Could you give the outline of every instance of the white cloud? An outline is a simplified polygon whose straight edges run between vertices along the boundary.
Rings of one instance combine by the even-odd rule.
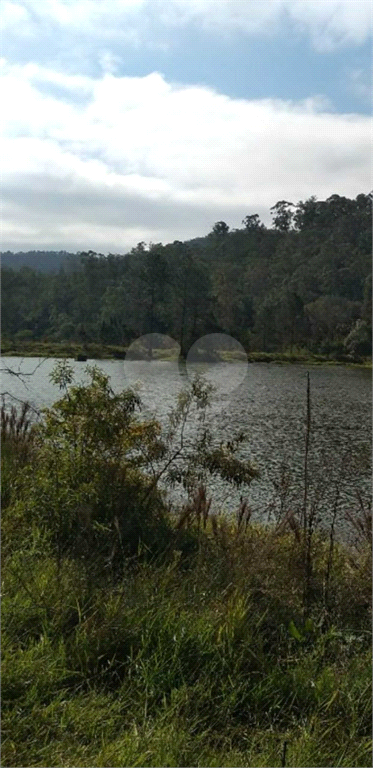
[[[3,0],[0,6],[1,13],[0,17],[1,27],[4,30],[10,29],[18,26],[26,21],[29,21],[29,15],[25,7],[17,2],[12,2],[12,0]]]
[[[364,102],[368,104],[372,104],[372,69],[368,70],[364,70],[361,68],[346,68],[345,73],[347,77],[347,88],[356,96]]]
[[[146,0],[110,0],[110,3],[104,3],[100,0],[2,0],[2,5],[6,6],[7,16],[7,23],[16,23],[17,18],[12,19],[11,6],[22,8],[24,13],[37,20],[50,20],[64,27],[79,27],[83,23],[93,24],[106,18],[110,20],[138,13],[146,5]]]
[[[296,103],[270,99],[252,101],[230,98],[205,87],[173,85],[157,72],[144,77],[120,77],[106,72],[100,79],[63,75],[36,65],[17,66],[5,65],[3,81],[4,124],[2,189],[5,201],[3,237],[3,248],[49,247],[88,248],[121,252],[140,240],[164,242],[206,234],[216,220],[224,219],[232,226],[238,226],[246,213],[257,212],[269,223],[268,208],[280,199],[300,200],[315,194],[321,199],[335,193],[353,196],[370,189],[370,120],[367,116],[334,114],[322,96]]]
[[[369,0],[165,0],[157,0],[165,24],[183,25],[191,21],[201,22],[205,27],[219,31],[240,30],[251,35],[276,33],[286,20],[296,29],[309,34],[314,47],[321,51],[331,50],[341,45],[352,44],[358,45],[364,42],[372,31],[372,7]]]
[[[308,34],[314,47],[320,51],[328,51],[343,45],[361,45],[372,32],[372,8],[370,0],[111,0],[107,3],[102,0],[2,0],[2,23],[8,30],[13,29],[14,34],[24,34],[26,21],[32,34],[43,34],[45,25],[52,25],[72,34],[101,41],[105,44],[122,39],[135,46],[140,45],[140,40],[156,47],[155,34],[160,35],[159,46],[165,45],[160,30],[193,23],[220,34],[239,31],[252,35],[265,35],[277,33],[287,21],[293,30]]]
[[[372,32],[372,6],[370,0],[319,0],[314,2],[307,0],[295,0],[286,4],[290,16],[295,22],[299,22],[303,29],[307,30],[316,49],[322,51],[330,51],[337,47],[351,44],[358,45],[363,44]]]

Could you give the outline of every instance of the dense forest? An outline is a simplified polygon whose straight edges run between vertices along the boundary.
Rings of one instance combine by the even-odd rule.
[[[228,333],[242,343],[247,351],[290,350],[301,347],[328,355],[367,355],[371,353],[371,216],[372,196],[371,192],[351,199],[334,194],[323,202],[312,197],[295,205],[283,200],[272,207],[272,227],[265,227],[257,214],[247,215],[240,229],[231,230],[224,221],[217,222],[207,236],[186,242],[176,241],[168,245],[140,243],[127,254],[106,256],[90,251],[78,254],[35,252],[28,254],[30,266],[21,266],[21,254],[3,253],[2,282],[3,338],[20,342],[29,340],[91,342],[125,346],[143,334],[155,332],[168,334],[178,341],[184,355],[195,340],[208,333]]]
[[[25,266],[29,267],[34,270],[50,273],[57,272],[62,268],[66,271],[72,271],[78,268],[80,260],[79,255],[63,251],[36,251],[20,252],[14,253],[10,251],[1,252],[2,266],[18,270]]]

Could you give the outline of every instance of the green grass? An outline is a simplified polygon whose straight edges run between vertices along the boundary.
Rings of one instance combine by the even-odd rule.
[[[128,347],[117,345],[107,345],[99,343],[89,343],[85,345],[71,342],[16,341],[2,340],[1,355],[13,356],[32,357],[38,356],[42,357],[75,358],[79,355],[85,355],[90,359],[124,359],[127,351]],[[334,365],[357,365],[371,368],[372,362],[371,357],[362,358],[355,362],[347,357],[343,360],[339,360],[320,354],[313,354],[309,350],[302,349],[294,351],[274,352],[251,351],[246,354],[249,362],[301,363],[317,365],[323,364]],[[174,356],[170,355],[168,350],[153,350],[154,359],[174,360]],[[238,359],[236,354],[225,351],[222,355],[222,360],[229,361]]]
[[[61,523],[48,513],[48,468],[38,466],[47,460],[28,426],[22,441],[17,438],[18,421],[4,418],[2,463],[6,481],[2,518],[2,765],[12,766],[280,766],[286,741],[286,766],[371,766],[371,554],[368,525],[358,550],[335,541],[327,598],[325,592],[329,539],[317,530],[312,539],[312,573],[307,611],[304,602],[303,546],[299,528],[261,526],[211,517],[201,530],[200,519],[186,518],[184,531],[178,519],[159,517],[158,535],[126,553],[116,571],[100,554],[104,535],[113,536],[109,525],[99,527],[90,555],[71,546],[60,552],[51,533]],[[69,465],[58,481],[70,515],[74,505]],[[43,508],[43,515],[31,507],[33,497]],[[99,491],[103,480],[98,476],[95,488]],[[26,485],[34,483],[34,497]]]
[[[368,367],[372,367],[372,358],[368,357],[360,358],[355,360],[347,356],[348,355],[337,358],[321,354],[315,354],[307,350],[274,352],[263,352],[255,351],[247,353],[249,362],[301,363],[309,365],[319,365],[323,364],[332,365],[348,365]]]
[[[108,359],[115,358],[124,359],[128,347],[116,345],[107,345],[96,343],[81,344],[72,342],[54,342],[32,341],[24,342],[2,340],[1,351],[2,355],[12,356],[33,357],[37,356],[44,357],[71,358],[75,358],[79,355],[84,355],[91,359]]]
[[[293,766],[367,766],[371,764],[371,681],[369,611],[365,603],[369,577],[368,563],[360,560],[351,568],[348,551],[339,546],[333,589],[331,614],[327,627],[320,628],[321,604],[315,601],[312,611],[313,625],[300,641],[289,632],[290,621],[302,628],[301,584],[297,578],[297,551],[291,534],[284,534],[273,541],[265,529],[254,528],[238,544],[232,535],[226,552],[212,534],[207,533],[198,553],[186,568],[177,552],[166,564],[138,562],[116,583],[101,578],[94,580],[83,564],[66,559],[59,563],[47,553],[36,531],[27,549],[5,558],[2,617],[3,634],[2,651],[3,766],[273,766],[280,765],[283,742],[288,741],[288,763]],[[319,561],[315,564],[315,590],[323,569],[325,549],[320,541]]]

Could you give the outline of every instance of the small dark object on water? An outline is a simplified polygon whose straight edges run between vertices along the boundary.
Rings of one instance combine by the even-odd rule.
[[[83,362],[87,361],[87,356],[83,354],[77,354],[76,359],[76,361],[81,361]]]

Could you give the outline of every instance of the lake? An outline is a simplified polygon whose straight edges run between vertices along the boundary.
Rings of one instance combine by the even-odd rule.
[[[301,497],[305,434],[307,369],[310,373],[312,427],[310,449],[310,503],[316,504],[321,519],[327,524],[337,484],[341,488],[340,527],[345,529],[345,512],[358,507],[357,490],[367,499],[369,495],[371,427],[371,373],[369,369],[341,366],[308,366],[297,364],[254,363],[248,364],[218,363],[209,365],[197,364],[187,367],[176,362],[154,361],[127,361],[111,360],[80,362],[69,360],[78,381],[87,381],[86,364],[96,365],[110,376],[112,389],[120,391],[139,382],[144,414],[155,416],[164,424],[178,394],[188,383],[196,370],[216,387],[207,416],[217,442],[231,437],[233,433],[243,430],[248,433],[248,442],[242,447],[241,455],[248,458],[259,468],[262,476],[245,491],[255,519],[268,519],[277,517],[282,505],[295,511]],[[27,375],[21,378],[2,371],[2,392],[7,392],[7,398],[27,400],[37,409],[50,405],[59,397],[59,389],[49,381],[49,374],[56,363],[56,359],[3,357],[1,367]],[[209,490],[213,495],[213,508],[232,512],[237,508],[242,491],[236,492],[217,481]]]

